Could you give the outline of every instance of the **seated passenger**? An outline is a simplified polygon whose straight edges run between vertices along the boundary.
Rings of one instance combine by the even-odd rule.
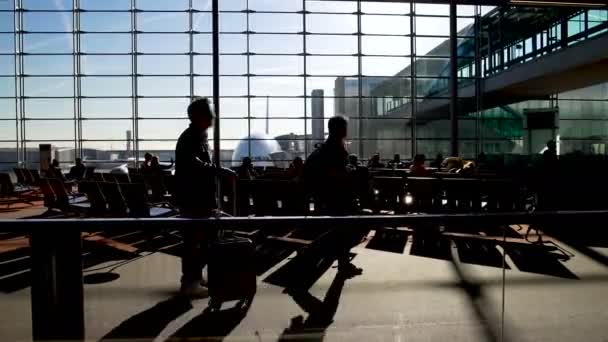
[[[298,180],[302,177],[303,171],[304,163],[301,157],[295,157],[293,161],[291,162],[287,171],[287,174],[289,179]]]
[[[326,142],[313,151],[306,161],[304,168],[304,177],[306,186],[312,193],[315,203],[315,211],[322,215],[346,215],[354,213],[356,209],[349,172],[347,167],[348,161],[348,153],[345,146],[345,139],[347,135],[347,128],[348,124],[345,118],[340,116],[330,118],[328,125],[329,135]],[[360,243],[362,239],[368,232],[360,229],[353,229],[348,231],[331,230],[322,236],[318,242],[322,251],[330,253],[338,259],[338,270],[349,276],[354,276],[362,273],[361,269],[350,263],[349,250]]]
[[[152,158],[153,158],[153,155],[150,153],[145,153],[144,157],[144,161],[140,166],[142,173],[145,173],[149,170]]]
[[[405,166],[405,164],[401,161],[400,156],[400,154],[395,154],[393,160],[389,161],[388,166],[392,168],[404,168]]]
[[[252,160],[248,157],[244,157],[242,161],[242,164],[237,168],[236,172],[239,179],[251,180],[258,176],[253,166]]]
[[[65,177],[60,167],[59,161],[57,159],[53,159],[51,165],[50,163],[49,168],[47,171],[47,177],[50,178],[56,178],[65,181]]]
[[[84,176],[86,168],[84,164],[82,162],[81,158],[76,158],[75,161],[75,165],[70,168],[70,171],[67,177],[68,179],[75,180],[82,180]]]
[[[425,155],[423,154],[417,154],[414,158],[413,164],[410,169],[410,176],[415,177],[426,177],[430,176],[430,171],[426,168],[425,163]]]
[[[431,161],[430,166],[430,167],[439,169],[440,168],[442,167],[442,163],[444,159],[442,154],[440,153],[438,153],[433,161]]]
[[[449,172],[455,172],[459,170],[464,166],[464,162],[462,158],[460,157],[447,157],[442,163],[442,168],[446,169]]]
[[[368,164],[368,168],[383,168],[386,166],[380,160],[380,155],[379,153],[375,153],[369,161]]]

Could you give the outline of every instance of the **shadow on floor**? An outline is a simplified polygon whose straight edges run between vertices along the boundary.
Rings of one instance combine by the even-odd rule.
[[[579,278],[562,263],[569,260],[570,256],[561,252],[556,246],[541,245],[513,242],[501,243],[496,241],[462,237],[454,238],[437,235],[414,234],[410,254],[416,256],[432,258],[449,261],[450,257],[451,241],[455,243],[458,253],[460,262],[467,264],[472,264],[491,267],[502,268],[503,262],[503,257],[497,246],[503,245],[506,253],[520,271],[541,274],[570,279],[577,279]],[[510,269],[509,265],[505,264],[505,269]]]
[[[307,291],[301,290],[291,290],[287,292],[294,300],[309,316],[304,320],[303,316],[297,316],[291,319],[291,323],[289,327],[285,329],[279,338],[279,342],[294,341],[311,341],[320,342],[324,340],[325,334],[328,327],[333,323],[333,319],[336,313],[343,288],[347,279],[338,272],[326,294],[322,302]]]
[[[336,261],[336,257],[322,256],[314,255],[310,253],[303,253],[298,255],[264,279],[264,282],[289,289],[297,289],[301,291],[308,290],[332,265]],[[351,260],[357,255],[353,253],[350,253]]]
[[[178,297],[173,297],[163,301],[148,309],[131,317],[116,327],[102,338],[100,341],[126,341],[131,340],[142,341],[153,341],[162,331],[168,324],[183,314],[192,309],[191,303],[186,299]]]
[[[173,334],[167,341],[221,341],[234,330],[247,314],[251,303],[245,305],[238,305],[228,309],[220,310],[212,310],[208,308],[203,311],[200,315],[194,318]]]
[[[377,230],[372,238],[365,247],[371,249],[395,253],[401,254],[404,252],[410,233],[408,232],[402,231],[395,229],[384,229],[380,230]]]

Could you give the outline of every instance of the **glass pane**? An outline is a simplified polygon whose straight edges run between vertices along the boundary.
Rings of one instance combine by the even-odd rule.
[[[190,82],[188,77],[161,77],[147,76],[147,77],[138,77],[138,94],[144,96],[188,96],[190,93]]]
[[[127,12],[82,12],[80,17],[81,19],[81,28],[83,31],[102,32],[119,32],[131,31],[131,14]]]
[[[236,11],[243,10],[247,8],[247,0],[224,0],[219,2],[219,11]],[[196,0],[195,8],[203,10],[211,10],[211,0]]]
[[[280,11],[291,12],[298,11],[302,10],[302,1],[278,1],[256,0],[249,0],[249,8],[253,10],[260,11]]]
[[[376,97],[390,97],[391,99],[394,97],[399,98],[411,96],[410,79],[405,77],[364,77],[362,80],[363,84],[364,94]]]
[[[187,107],[190,102],[188,98],[142,98],[138,100],[138,115],[140,118],[157,117],[164,117],[187,118]],[[222,109],[222,115],[223,113],[223,107]]]
[[[296,75],[303,74],[303,68],[304,58],[296,56],[251,56],[250,61],[251,73],[261,75]]]
[[[81,56],[81,63],[82,73],[88,75],[130,75],[132,72],[132,63],[131,56],[109,56],[105,55],[97,56],[91,55]]]
[[[219,49],[221,53],[242,53],[247,51],[247,36],[240,34],[220,34]],[[210,51],[212,51],[212,45],[209,46]]]
[[[138,51],[146,53],[185,53],[189,51],[189,36],[186,34],[138,34],[137,38],[138,40]]]
[[[153,55],[147,56],[138,56],[137,61],[138,73],[149,75],[184,75],[189,73],[189,57],[184,55],[163,56]]]
[[[212,97],[213,95],[212,84],[212,77],[195,77],[194,80],[194,96]],[[222,81],[220,81],[220,88],[222,84]],[[220,93],[224,96],[226,94]]]
[[[261,96],[299,96],[303,94],[303,78],[297,77],[251,77],[251,91],[252,95]]]
[[[277,98],[270,97],[268,98],[251,98],[251,116],[256,117],[265,118],[268,113],[269,117],[304,117],[304,100],[301,98]]]
[[[0,121],[0,141],[16,141],[16,134],[17,130],[16,129],[15,120],[4,120]],[[15,148],[14,144],[12,147]]]
[[[145,141],[140,141],[139,144],[140,159],[142,159],[147,151],[158,156],[161,162],[170,162],[171,159],[175,159],[175,148],[178,140],[170,141],[159,141],[147,140]]]
[[[325,14],[308,14],[307,19],[306,28],[308,32],[315,33],[357,33],[357,16],[351,15]]]
[[[237,119],[228,119],[223,122],[220,128],[220,135],[222,139],[241,139],[248,136],[248,124],[247,120]]]
[[[357,11],[357,6],[356,2],[352,1],[306,1],[306,10],[312,12],[342,13],[352,13]]]
[[[83,77],[81,82],[82,88],[82,94],[85,96],[106,96],[110,97],[119,96],[132,96],[132,82],[130,77]]]
[[[29,140],[39,141],[50,140],[74,140],[74,120],[34,120],[36,121],[28,120],[30,121],[25,121],[26,139]]]
[[[306,79],[307,83],[308,96],[312,96],[312,92],[315,90],[323,90],[323,96],[328,97],[334,96],[334,91],[338,86],[339,81],[334,77],[309,77]],[[358,94],[358,87],[359,86],[355,85],[353,91],[354,89],[354,94]],[[340,96],[337,93],[336,96]]]
[[[302,32],[303,15],[299,14],[277,14],[275,13],[271,14],[267,13],[261,14],[260,13],[256,14],[250,15],[250,29],[255,32],[278,32],[293,33]]]
[[[376,36],[362,36],[362,53],[369,55],[408,55],[410,52],[410,46],[411,42],[409,37]]]
[[[409,33],[410,29],[410,21],[409,17],[399,16],[370,15],[364,15],[361,17],[362,33],[370,34],[379,34],[404,35]]]
[[[14,97],[16,96],[15,91],[15,82],[14,77],[0,77],[0,97]]]
[[[13,12],[0,12],[0,32],[14,32],[14,17]]]
[[[195,31],[204,32],[211,32],[212,30],[212,18],[210,13],[194,13],[193,18],[193,28]]]
[[[29,118],[73,118],[74,114],[74,99],[25,99],[25,116]]]
[[[220,32],[243,32],[247,31],[247,18],[246,14],[242,13],[221,13],[219,20],[219,26]]]
[[[362,74],[369,76],[390,76],[395,75],[402,72],[410,63],[410,58],[406,57],[362,57]],[[407,72],[409,75],[409,68]]]
[[[247,77],[237,77],[239,76],[231,77],[226,76],[220,78],[220,96],[247,96]]]
[[[31,32],[72,32],[72,13],[66,12],[48,13],[50,12],[24,12],[23,18],[24,30]]]
[[[4,75],[13,76],[15,75],[15,60],[13,56],[8,56],[0,55],[0,75]]]
[[[145,10],[184,10],[188,8],[188,0],[173,0],[169,1],[147,0],[139,0],[137,3],[137,8]]]
[[[420,56],[424,55],[433,56],[440,56],[449,57],[449,39],[445,38],[435,37],[416,37],[416,53]]]
[[[138,127],[139,137],[142,139],[154,140],[155,139],[177,139],[184,130],[189,126],[189,119],[173,119],[169,120],[147,119],[147,120],[138,120]]]
[[[17,116],[15,116],[16,104],[16,100],[14,99],[0,99],[0,119],[13,119]]]
[[[225,55],[220,57],[220,75],[243,75],[247,73],[247,56],[237,55]],[[209,58],[208,69],[208,73],[212,75],[212,62]]]
[[[449,75],[449,58],[416,58],[416,70],[417,76],[438,76],[442,75],[447,76]]]
[[[73,53],[73,42],[71,34],[28,34],[24,36],[24,52],[31,53]]]
[[[449,5],[437,4],[416,3],[415,6],[416,14],[431,15],[443,15],[448,16],[449,14]]]
[[[128,34],[81,34],[81,51],[88,53],[130,53],[132,48],[131,36]]]
[[[73,72],[73,56],[48,56],[43,55],[39,56],[24,56],[24,73],[31,75],[71,75]]]
[[[297,119],[270,119],[268,122],[268,132],[271,137],[282,136],[292,134],[304,134],[304,121]],[[267,123],[265,119],[252,119],[251,124],[251,132],[254,133],[262,132],[266,132],[266,123]]]
[[[449,18],[443,17],[416,17],[416,34],[424,35],[428,35],[449,36]]]
[[[212,51],[212,42],[211,35],[209,34],[195,34],[194,36],[193,34],[194,51],[200,53],[211,53]],[[225,52],[223,49],[221,45],[225,44],[224,40],[220,45],[220,51]]]
[[[82,134],[84,140],[126,140],[126,131],[133,129],[132,124],[132,120],[82,120]],[[112,147],[117,149],[118,143]],[[126,145],[119,144],[121,147]]]
[[[325,35],[307,35],[307,52],[314,54],[356,54],[358,47],[358,41],[356,36]],[[364,40],[369,37],[363,37]]]
[[[102,1],[96,0],[80,0],[80,4],[82,9],[97,10],[129,10],[131,7],[131,0],[106,0]]]
[[[154,12],[152,13],[137,13],[137,29],[146,32],[186,32],[189,28],[189,17],[187,13],[179,13],[175,12],[165,13]],[[203,31],[199,26],[195,26],[195,30]],[[200,16],[205,14],[197,13],[197,18]]]
[[[394,2],[393,3],[389,2],[361,2],[361,8],[362,12],[367,13],[390,14],[405,14],[410,13],[410,4],[406,2],[402,3]]]
[[[124,118],[128,118],[132,117],[132,99],[114,98],[105,98],[103,99],[82,99],[82,103],[81,108],[83,117],[94,118],[112,118],[117,117]]]
[[[246,117],[247,113],[248,103],[247,98],[220,98],[220,102],[221,114],[222,117]],[[252,98],[252,103],[254,100]]]
[[[260,34],[250,35],[250,44],[251,52],[260,53],[287,53],[292,54],[301,53],[303,48],[303,40],[302,36],[296,35],[280,35]],[[268,42],[272,42],[272,44],[268,44]]]
[[[25,87],[25,95],[32,97],[70,97],[74,95],[73,82],[73,78],[69,77],[29,77],[24,79]]]
[[[14,41],[14,34],[0,34],[0,53],[11,53],[11,54],[15,52]]]
[[[332,75],[341,76],[356,75],[358,72],[358,58],[354,57],[338,56],[340,57],[328,56],[311,56],[307,58],[307,73],[313,75]]]

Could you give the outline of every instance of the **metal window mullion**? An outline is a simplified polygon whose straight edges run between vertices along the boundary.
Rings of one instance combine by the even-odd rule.
[[[250,45],[250,34],[251,30],[250,25],[250,15],[249,0],[246,0],[246,25],[247,29],[246,36],[246,50],[247,54],[246,58],[247,76],[247,122],[248,128],[247,132],[248,152],[248,156],[251,158],[251,102],[251,69],[250,60],[251,56]]]
[[[413,0],[410,0],[410,49],[411,47],[410,56],[410,104],[411,112],[410,116],[411,128],[411,154],[412,160],[417,153],[417,142],[416,129],[417,131],[416,118],[417,114],[416,99],[416,66],[415,60],[416,52],[416,40],[415,19],[416,15],[415,8],[415,4]]]
[[[308,143],[309,143],[307,126],[308,122],[308,115],[307,111],[308,103],[308,85],[307,78],[308,80],[307,49],[307,25],[306,21],[307,17],[306,10],[306,0],[302,0],[302,19],[303,39],[302,43],[304,60],[303,59],[304,76],[303,80],[304,100],[304,157],[306,158],[308,155]],[[311,122],[311,128],[312,126],[312,120]]]
[[[28,163],[27,147],[26,144],[27,139],[25,123],[26,114],[25,101],[25,95],[24,66],[24,36],[25,34],[23,30],[23,0],[16,0],[19,4],[19,10],[18,14],[19,20],[19,37],[20,35],[19,44],[19,80],[20,78],[19,87],[20,92],[19,95],[20,112],[21,116],[20,118],[21,148],[23,158],[25,166],[27,167]]]
[[[362,31],[361,4],[361,0],[357,0],[357,48],[358,70],[358,76],[357,74],[358,82],[358,116],[362,116],[363,98],[363,91],[362,62]],[[363,130],[363,120],[358,119],[358,134],[357,138],[359,139],[359,154],[360,158],[364,158],[364,142],[361,138]]]
[[[188,9],[189,17],[189,50],[188,54],[189,58],[189,80],[190,102],[192,102],[194,98],[194,38],[193,33],[194,35],[193,20],[193,0],[189,0],[189,5]]]
[[[475,79],[476,101],[475,135],[476,139],[475,155],[477,156],[483,151],[482,142],[481,118],[482,114],[482,89],[481,89],[483,80],[482,78],[481,57],[481,46],[483,37],[481,37],[481,9],[479,5],[475,5],[474,33],[475,39]]]
[[[221,117],[219,99],[220,95],[219,62],[219,0],[212,0],[212,40],[213,48],[212,46],[213,56],[213,101],[216,117],[214,128],[213,147],[214,145],[214,160],[217,167],[221,166],[221,158],[220,150],[221,146],[220,141],[220,131]],[[218,204],[222,204],[219,200]],[[220,193],[218,187],[218,194]],[[219,181],[218,186],[219,188]]]
[[[134,157],[135,163],[134,167],[138,168],[139,166],[138,158],[139,154],[138,109],[138,78],[137,53],[138,49],[137,40],[137,0],[131,0],[131,32],[132,44],[131,48],[132,64],[132,87],[131,91],[132,109],[132,130],[133,128],[132,139],[133,143],[132,149],[132,153]]]
[[[13,14],[13,28],[14,39],[13,44],[14,52],[13,50],[14,66],[14,84],[15,118],[15,131],[16,157],[18,166],[21,166],[22,158],[21,151],[19,147],[20,141],[20,126],[19,122],[20,114],[19,85],[20,79],[19,74],[18,57],[21,51],[19,47],[19,43],[20,37],[19,30],[18,13],[14,7],[15,12]],[[15,0],[15,7],[18,0]]]

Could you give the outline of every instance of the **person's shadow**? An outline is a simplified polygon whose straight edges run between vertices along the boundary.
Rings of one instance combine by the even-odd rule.
[[[235,307],[223,310],[215,310],[208,307],[198,316],[194,318],[173,334],[167,341],[194,341],[203,340],[222,341],[245,317],[250,307],[251,302],[239,302]]]
[[[151,308],[135,315],[125,321],[101,338],[100,342],[105,341],[125,341],[129,340],[146,341],[153,341],[169,323],[188,311],[193,308],[190,301],[182,297],[175,296],[157,304]]]
[[[337,311],[341,295],[345,282],[348,278],[338,272],[331,284],[325,296],[323,302],[312,295],[306,290],[288,289],[287,292],[302,309],[308,313],[308,318],[304,319],[301,315],[291,319],[291,323],[289,327],[285,329],[279,338],[279,342],[290,341],[311,341],[320,342],[324,340],[326,329],[333,323],[333,319]]]

